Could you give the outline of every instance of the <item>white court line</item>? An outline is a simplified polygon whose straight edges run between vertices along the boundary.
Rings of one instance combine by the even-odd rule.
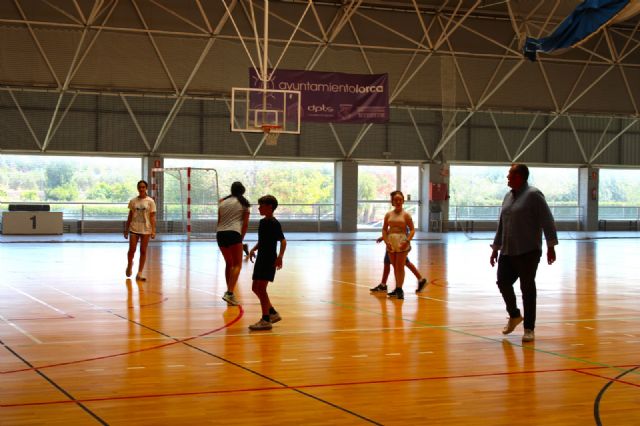
[[[25,330],[20,327],[16,324],[8,320],[0,314],[0,320],[4,321],[6,323],[10,326],[15,328],[17,330],[22,334],[30,339],[35,343],[40,344],[44,343],[38,339],[34,336],[29,333]]]
[[[184,367],[184,365],[167,365],[168,368],[177,368]]]
[[[23,295],[39,303],[48,308],[65,316],[69,316],[67,313],[31,295],[23,291],[8,284],[4,285]]]
[[[388,356],[399,356],[402,354],[398,353],[388,353],[384,355]]]
[[[350,357],[355,358],[365,358],[369,356],[365,354],[361,354],[359,355],[353,355]]]
[[[315,359],[322,360],[331,360],[335,358],[331,356],[325,356],[323,357],[318,357]]]
[[[127,367],[127,370],[132,370],[145,369],[145,367],[143,366],[135,366],[133,367]]]

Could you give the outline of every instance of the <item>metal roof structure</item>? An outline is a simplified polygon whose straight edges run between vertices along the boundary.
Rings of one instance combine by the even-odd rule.
[[[562,0],[407,0],[401,1],[359,0],[323,1],[301,0],[56,0],[9,0],[0,2],[0,105],[8,123],[20,123],[28,137],[8,144],[0,142],[0,149],[12,151],[93,151],[67,144],[51,147],[58,128],[67,126],[82,109],[82,97],[93,96],[116,99],[119,110],[125,110],[143,146],[120,151],[162,153],[163,142],[191,100],[228,102],[232,86],[248,86],[248,68],[258,64],[262,54],[265,4],[268,4],[268,61],[271,67],[353,73],[389,73],[391,108],[402,113],[415,131],[427,162],[438,157],[458,134],[480,116],[490,124],[509,161],[521,159],[529,149],[560,123],[575,136],[579,158],[570,163],[593,163],[627,132],[638,132],[640,96],[640,20],[637,16],[599,32],[580,46],[555,55],[541,55],[536,63],[524,58],[520,50],[526,36],[540,37],[547,34],[581,2]],[[337,154],[320,154],[330,158],[355,158],[372,125],[361,126],[347,142],[334,125],[326,125],[326,133],[335,136]],[[426,144],[419,111],[438,112],[442,126],[433,145]],[[145,126],[143,112],[152,109],[149,99],[159,99],[162,124],[150,131]],[[506,136],[517,121],[519,135],[513,147]],[[250,155],[255,156],[260,146],[241,136]],[[589,142],[583,131],[600,132],[599,141]]]

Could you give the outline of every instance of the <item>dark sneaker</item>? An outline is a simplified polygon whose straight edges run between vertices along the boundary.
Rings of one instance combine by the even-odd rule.
[[[387,290],[387,286],[384,284],[380,284],[375,287],[370,289],[371,292],[386,292]]]
[[[418,281],[418,286],[416,290],[416,293],[418,293],[422,292],[425,288],[427,286],[428,282],[426,278],[422,278],[422,279]]]
[[[502,333],[506,335],[507,334],[509,334],[514,331],[514,330],[523,320],[524,319],[520,316],[521,317],[512,318],[508,318],[508,320],[507,324],[503,329]]]
[[[401,300],[404,299],[404,293],[402,288],[398,288],[394,291],[396,291],[396,298]]]
[[[394,290],[388,293],[387,294],[388,297],[396,297],[398,293],[399,289],[400,291],[402,290],[396,287]]]
[[[248,255],[249,257],[249,253],[248,244],[242,244],[243,251],[247,257]]]
[[[260,319],[259,321],[254,324],[250,325],[249,328],[251,330],[271,330],[272,328],[272,323],[263,319]]]
[[[271,314],[269,314],[270,318],[271,325],[281,320],[282,319],[278,312]]]

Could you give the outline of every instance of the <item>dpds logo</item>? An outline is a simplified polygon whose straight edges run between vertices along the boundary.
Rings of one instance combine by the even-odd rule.
[[[318,113],[331,113],[335,112],[333,107],[323,104],[321,105],[310,105],[306,108],[309,112]]]

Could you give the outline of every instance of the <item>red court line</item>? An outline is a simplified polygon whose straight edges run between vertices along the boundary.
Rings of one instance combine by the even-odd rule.
[[[77,364],[92,361],[106,359],[126,355],[148,351],[170,346],[181,343],[187,342],[197,338],[206,336],[229,327],[239,321],[242,317],[244,313],[242,306],[238,305],[239,311],[237,316],[231,321],[220,327],[201,334],[183,339],[175,339],[175,341],[142,349],[113,354],[90,358],[47,365],[36,367],[5,371],[0,372],[0,374],[9,374],[28,371],[32,371],[45,369],[62,366]]]
[[[595,377],[602,378],[609,381],[629,385],[640,388],[640,384],[626,381],[615,378],[608,377],[595,374],[589,372],[576,370],[576,372],[587,375]]]
[[[159,398],[222,394],[252,392],[309,389],[332,387],[397,383],[438,380],[446,380],[470,378],[493,377],[543,373],[564,372],[573,372],[582,373],[607,380],[614,380],[618,382],[638,387],[639,385],[609,378],[599,375],[587,373],[581,370],[606,369],[611,367],[603,366],[595,366],[577,369],[573,368],[559,369],[535,370],[516,371],[512,372],[484,373],[444,376],[423,377],[415,378],[361,381],[319,384],[311,384],[295,386],[277,386],[237,389],[218,390],[210,391],[178,392],[174,393],[118,396],[69,400],[64,400],[9,404],[0,404],[1,408],[30,406],[64,404],[79,402],[83,403],[125,400]],[[629,367],[628,365],[614,367],[617,368],[624,368]]]

